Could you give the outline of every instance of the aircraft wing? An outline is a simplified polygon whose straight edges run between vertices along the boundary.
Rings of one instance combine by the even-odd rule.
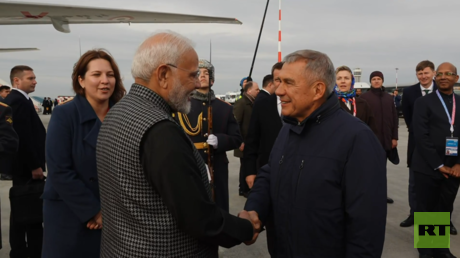
[[[0,48],[0,52],[12,52],[27,51],[31,51],[40,50],[37,48]]]
[[[242,24],[239,20],[232,18],[215,17],[194,15],[168,13],[156,12],[98,8],[48,4],[25,3],[0,1],[0,25],[42,24],[52,24],[56,30],[66,33],[70,33],[69,24],[117,23],[213,23],[236,24]]]

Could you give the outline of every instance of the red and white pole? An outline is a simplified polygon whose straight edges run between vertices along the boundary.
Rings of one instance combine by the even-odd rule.
[[[279,33],[278,50],[278,62],[281,62],[282,58],[281,51],[281,0],[279,0]]]

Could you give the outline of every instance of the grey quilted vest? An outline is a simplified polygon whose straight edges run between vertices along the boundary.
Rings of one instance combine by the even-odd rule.
[[[101,251],[101,258],[113,258],[124,257],[128,258],[145,257],[218,257],[217,246],[204,243],[178,229],[177,223],[164,204],[161,197],[147,181],[141,164],[139,151],[142,139],[147,130],[160,121],[169,120],[177,124],[171,116],[171,110],[168,104],[158,95],[146,87],[137,84],[133,84],[129,93],[113,107],[106,117],[100,130],[97,147],[97,162],[103,220]],[[205,165],[199,153],[194,148],[194,155],[202,174],[203,182],[211,200],[211,192]]]

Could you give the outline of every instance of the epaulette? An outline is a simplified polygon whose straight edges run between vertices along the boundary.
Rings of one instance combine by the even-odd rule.
[[[58,105],[62,105],[69,102],[73,100],[75,98],[71,97],[73,98],[70,98],[64,101],[59,103]]]
[[[8,105],[2,102],[0,102],[0,105],[6,107],[8,107]]]
[[[220,101],[229,105],[232,106],[231,103],[225,101],[219,98],[215,98],[218,100],[220,100]]]

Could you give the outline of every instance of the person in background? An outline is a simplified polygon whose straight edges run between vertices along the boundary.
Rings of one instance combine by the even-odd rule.
[[[361,98],[356,98],[356,91],[354,88],[355,79],[350,68],[346,66],[341,66],[336,69],[336,85],[334,90],[339,99],[339,103],[343,109],[352,115],[358,118],[370,127],[373,132],[376,133],[376,130],[373,112],[370,107],[366,100]]]
[[[399,115],[402,111],[401,102],[402,98],[399,94],[398,90],[396,88],[393,92],[393,96],[395,105],[398,118],[397,123],[398,121],[398,128],[399,126]]]
[[[12,180],[11,160],[13,159],[17,152],[19,140],[18,134],[14,131],[13,125],[12,108],[0,101],[0,174],[1,172],[0,180]],[[1,237],[0,240],[1,243]]]
[[[276,94],[271,94],[270,96],[259,101],[255,101],[253,108],[248,132],[246,136],[244,148],[244,160],[245,162],[243,170],[245,174],[246,182],[250,190],[252,188],[257,174],[261,167],[268,163],[270,153],[280,130],[282,129],[283,123],[281,117],[281,102]],[[272,217],[268,217],[265,224],[268,250],[271,256],[273,252],[272,248],[275,237],[274,226]],[[276,90],[281,82],[279,76],[284,63],[282,62],[277,62],[272,66],[271,73],[273,77],[273,84]]]
[[[427,95],[437,90],[436,82],[434,81],[435,73],[435,67],[434,63],[428,60],[424,60],[417,64],[415,69],[417,78],[420,82],[404,89],[401,103],[403,115],[408,131],[407,165],[409,168],[409,174],[408,197],[410,212],[409,216],[405,220],[400,223],[400,227],[411,227],[414,223],[414,214],[416,203],[415,185],[414,172],[411,165],[412,161],[412,156],[415,149],[415,144],[414,133],[412,125],[412,121],[415,101],[419,98]],[[455,227],[451,227],[451,235],[453,230],[456,233]]]
[[[234,106],[233,112],[236,120],[239,126],[240,132],[243,138],[243,142],[239,148],[234,150],[234,156],[240,158],[239,190],[239,195],[247,197],[249,192],[249,188],[247,184],[245,179],[246,179],[244,171],[244,155],[243,157],[245,142],[249,128],[252,112],[253,107],[255,100],[259,94],[260,90],[256,82],[249,82],[245,84],[244,90],[243,97],[237,101]]]
[[[52,98],[48,97],[49,112],[49,114],[52,114],[53,110],[53,108],[54,102],[50,99]]]
[[[276,88],[274,83],[273,76],[274,75],[268,74],[270,75],[266,75],[263,80],[262,88],[256,98],[254,102],[257,102],[265,98],[266,98],[275,93]]]
[[[451,214],[460,183],[460,159],[458,155],[458,137],[460,137],[460,128],[457,124],[460,119],[460,110],[458,106],[460,102],[460,96],[454,94],[453,87],[459,79],[456,67],[450,63],[443,63],[437,67],[435,78],[437,90],[433,93],[417,99],[414,106],[413,116],[411,125],[414,131],[415,147],[410,167],[414,171],[416,202],[415,212],[447,212]],[[418,248],[420,258],[455,258],[448,248]],[[457,141],[449,149],[447,142]]]
[[[3,155],[0,155],[0,180],[4,180],[7,181],[12,180],[12,174],[11,165],[12,155],[14,154],[8,154],[4,153]],[[6,111],[2,114],[5,116],[5,120],[7,120],[9,116],[10,117],[12,122],[11,114],[12,112],[10,107],[9,106],[1,102],[8,96],[11,91],[10,87],[6,85],[1,85],[0,88],[0,104],[3,104],[7,106]],[[9,135],[11,135],[5,132],[5,137]]]
[[[194,92],[191,97],[191,111],[187,114],[180,113],[175,114],[179,123],[188,135],[201,155],[203,162],[208,163],[209,155],[212,155],[213,168],[214,174],[214,182],[215,202],[219,207],[228,212],[229,210],[229,203],[228,160],[226,152],[238,148],[241,144],[242,140],[237,122],[233,114],[233,107],[228,103],[216,98],[213,90],[215,79],[215,68],[209,61],[202,59],[198,62],[200,71],[199,78],[201,87]],[[210,128],[209,111],[212,111],[212,133],[209,134],[208,128]],[[212,146],[212,153],[209,153],[209,146]],[[211,104],[212,110],[208,109]]]
[[[18,185],[24,185],[33,180],[43,180],[46,167],[45,152],[46,130],[36,111],[29,94],[35,91],[37,83],[33,69],[28,66],[20,65],[12,68],[10,74],[10,80],[13,86],[13,89],[3,102],[12,108],[12,115],[14,119],[13,127],[19,138],[19,146],[17,154],[12,160],[12,180],[13,186]],[[43,230],[42,223],[34,223],[25,225],[17,222],[14,217],[14,213],[10,215],[10,228],[9,237],[11,249],[10,254],[11,258],[41,257],[43,237]]]
[[[361,88],[357,88],[356,91],[356,96],[357,98],[361,96],[362,92],[362,89]]]
[[[116,103],[124,96],[125,92],[118,67],[114,59],[105,50],[90,50],[81,56],[74,68],[72,75],[72,86],[76,95],[73,100],[57,107],[50,121],[48,129],[49,136],[46,143],[46,155],[48,163],[48,177],[43,195],[44,205],[44,221],[43,258],[78,258],[82,257],[93,258],[99,257],[101,240],[102,218],[99,190],[99,183],[96,162],[96,145],[100,127],[111,106]]]
[[[11,88],[9,86],[5,85],[0,85],[0,101],[1,101],[7,97],[10,93],[11,92]]]
[[[366,100],[373,112],[376,130],[376,135],[386,153],[388,158],[390,158],[392,153],[398,144],[398,126],[397,122],[398,118],[394,101],[392,96],[386,93],[383,86],[384,78],[383,74],[379,71],[375,71],[370,74],[371,89],[367,92],[361,95],[360,98]],[[387,203],[394,203],[393,199],[387,197]]]

